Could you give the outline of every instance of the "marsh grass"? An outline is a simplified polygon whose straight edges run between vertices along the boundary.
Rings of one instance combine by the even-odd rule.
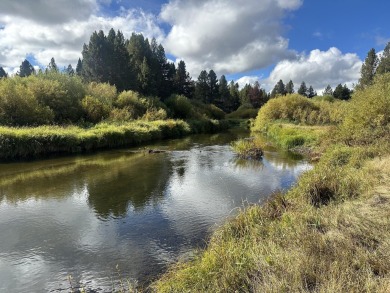
[[[235,141],[231,143],[231,146],[233,150],[240,158],[247,159],[253,159],[257,160],[262,158],[264,146],[263,145],[263,141],[259,140],[254,137],[247,139],[240,139]]]
[[[104,149],[128,146],[135,146],[155,140],[166,138],[176,138],[195,133],[211,133],[224,130],[230,127],[230,124],[226,121],[209,120],[185,122],[181,120],[169,120],[147,121],[137,120],[132,122],[122,123],[101,123],[89,128],[83,128],[75,126],[70,126],[66,127],[56,126],[24,127],[17,128],[13,127],[0,127],[0,160],[28,159],[41,157],[56,154],[90,152],[100,149]]]

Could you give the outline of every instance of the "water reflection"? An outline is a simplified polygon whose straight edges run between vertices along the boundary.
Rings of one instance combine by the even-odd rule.
[[[125,278],[135,278],[145,282],[163,270],[168,264],[195,247],[204,245],[204,240],[211,231],[245,201],[257,202],[275,190],[289,187],[301,172],[309,168],[308,164],[272,150],[267,150],[262,161],[239,161],[229,147],[230,141],[243,134],[229,133],[210,136],[201,136],[161,142],[146,148],[167,149],[168,153],[146,154],[135,149],[111,151],[89,156],[72,157],[35,162],[0,165],[0,292],[11,292],[54,291],[68,288],[67,276],[71,274],[77,282],[83,283],[89,288],[109,290],[118,279],[115,268],[117,264]]]

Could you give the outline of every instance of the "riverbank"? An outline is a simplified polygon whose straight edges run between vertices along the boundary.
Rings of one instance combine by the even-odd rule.
[[[388,252],[390,248],[390,133],[389,129],[390,123],[390,75],[384,75],[371,87],[356,93],[349,104],[343,104],[344,111],[336,119],[329,116],[339,105],[326,104],[295,96],[282,97],[272,100],[262,108],[256,120],[254,129],[273,136],[278,143],[289,148],[308,145],[314,146],[323,154],[313,170],[302,175],[295,187],[285,194],[274,194],[265,204],[247,207],[213,234],[206,250],[199,252],[191,262],[176,264],[152,286],[158,292],[390,292],[390,260]],[[321,134],[315,138],[309,135],[312,127],[317,128]],[[296,139],[297,130],[305,134],[304,138]],[[288,138],[292,128],[295,133]]]
[[[234,123],[224,120],[206,120],[190,121],[174,120],[146,121],[136,120],[136,121],[118,124],[108,123],[101,123],[87,129],[75,126],[62,127],[58,126],[24,127],[0,127],[0,160],[5,161],[21,159],[31,159],[40,158],[51,155],[56,155],[91,152],[101,149],[105,149],[128,146],[134,146],[161,139],[172,138],[177,138],[196,133],[213,133],[225,130],[231,127]]]

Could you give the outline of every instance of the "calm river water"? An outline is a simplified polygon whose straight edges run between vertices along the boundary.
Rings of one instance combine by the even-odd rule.
[[[236,158],[228,145],[232,140],[248,134],[231,132],[222,134],[194,136],[182,139],[165,141],[147,147],[168,150],[164,153],[148,154],[133,151],[138,148],[116,150],[81,156],[51,159],[22,163],[0,164],[0,292],[70,292],[69,275],[75,288],[79,285],[100,292],[108,292],[119,285],[119,280],[137,280],[142,284],[154,278],[173,262],[190,256],[194,248],[203,247],[210,232],[230,216],[234,215],[245,202],[255,203],[265,199],[272,191],[289,188],[300,174],[311,166],[306,162],[275,150],[267,150],[262,161],[243,161]]]

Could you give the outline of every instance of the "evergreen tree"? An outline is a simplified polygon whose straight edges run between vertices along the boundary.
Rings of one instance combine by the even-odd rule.
[[[67,68],[65,68],[64,72],[70,76],[74,76],[75,72],[71,64],[69,64]]]
[[[210,70],[208,74],[208,82],[209,90],[208,101],[209,103],[213,103],[215,99],[217,99],[219,94],[218,89],[218,80],[217,76],[213,70]]]
[[[19,72],[16,74],[19,75],[21,77],[26,77],[32,75],[30,74],[35,74],[35,70],[33,66],[31,64],[26,58],[22,63],[20,67]]]
[[[378,58],[377,56],[374,48],[372,48],[368,53],[366,58],[362,66],[361,71],[361,77],[359,80],[359,86],[360,88],[364,88],[372,84],[374,77],[377,65],[378,65]]]
[[[176,93],[180,94],[178,95],[183,95],[189,98],[191,98],[193,94],[194,89],[194,85],[189,74],[186,70],[186,66],[184,61],[182,60],[181,60],[178,65],[176,72],[175,79],[175,87]]]
[[[249,100],[253,107],[256,108],[260,108],[267,100],[267,95],[265,91],[266,90],[261,89],[258,81],[256,81],[253,86],[250,87],[248,93]]]
[[[317,96],[316,90],[315,92],[313,88],[310,84],[308,91],[307,92],[307,97],[310,98],[314,98],[312,97]]]
[[[103,31],[95,32],[91,35],[89,44],[84,44],[82,54],[83,57],[81,67],[81,73],[85,81],[90,82],[94,81],[103,83],[107,82],[116,86],[119,91],[126,89],[134,89],[134,76],[130,75],[129,58],[130,58],[126,48],[125,41],[123,35],[119,30],[117,34],[112,28],[107,37],[105,35]],[[80,68],[79,64],[77,67]]]
[[[82,72],[82,62],[80,58],[79,58],[77,63],[76,70],[76,75],[81,76]]]
[[[202,70],[199,75],[198,78],[198,79],[195,85],[195,98],[205,103],[207,103],[209,100],[210,89],[209,86],[209,81],[208,74],[206,70]]]
[[[376,72],[376,73],[381,74],[385,73],[390,72],[390,42],[388,42],[384,50],[383,54],[380,59],[379,62]]]
[[[47,67],[47,71],[50,72],[59,72],[58,66],[57,66],[54,58],[52,57],[48,66]]]
[[[287,84],[285,88],[286,93],[289,94],[293,94],[295,92],[294,89],[294,85],[291,79]]]
[[[299,88],[297,93],[303,96],[307,97],[307,93],[308,89],[305,82],[303,80]]]
[[[330,96],[333,96],[333,91],[332,87],[328,84],[326,88],[324,90],[322,94],[324,96],[328,96],[326,95]]]
[[[231,108],[231,101],[230,94],[227,81],[225,75],[222,75],[219,80],[218,87],[218,97],[214,102],[217,106],[226,112],[229,112]]]
[[[7,78],[8,76],[4,69],[2,68],[4,67],[0,67],[0,78]]]
[[[164,64],[162,71],[162,81],[161,86],[159,90],[159,95],[162,99],[166,99],[167,98],[174,92],[175,84],[176,69],[174,63],[172,63],[168,62]]]
[[[238,83],[234,83],[234,81],[231,81],[229,84],[229,93],[231,101],[229,111],[234,111],[238,108],[240,104],[240,100],[239,87]]]
[[[351,98],[352,91],[345,85],[343,86],[340,84],[338,84],[335,89],[333,93],[333,97],[342,100],[347,100]]]
[[[139,85],[140,89],[143,94],[147,94],[150,93],[151,81],[151,73],[146,57],[144,57],[144,59],[139,69],[138,78]]]
[[[252,87],[250,84],[245,84],[245,86],[239,91],[240,103],[242,105],[246,104],[250,104],[249,93]]]

